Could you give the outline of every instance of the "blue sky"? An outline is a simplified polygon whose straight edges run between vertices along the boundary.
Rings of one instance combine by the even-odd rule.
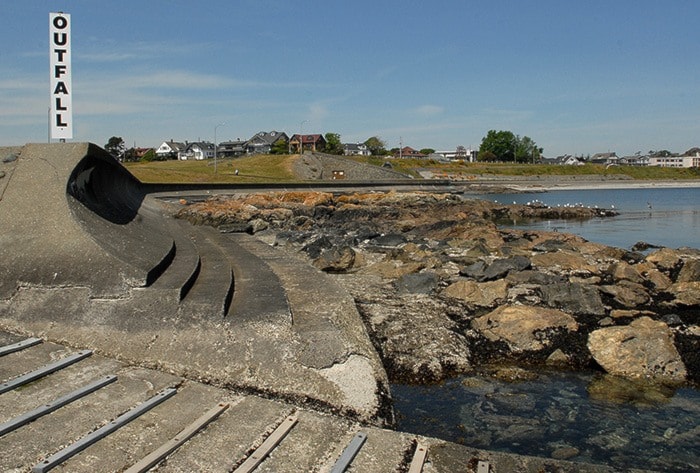
[[[700,144],[700,2],[694,0],[644,1],[488,0],[478,1],[352,0],[250,0],[193,2],[184,0],[56,1],[32,0],[4,3],[0,55],[0,145],[46,142],[49,98],[48,13],[56,10],[71,13],[74,141],[91,141],[103,146],[112,135],[121,136],[129,146],[158,146],[163,140],[213,140],[217,123],[217,141],[249,137],[259,131],[281,130],[289,133],[339,133],[343,142],[358,142],[377,135],[391,148],[400,145],[450,150],[459,145],[477,148],[488,129],[505,130],[532,137],[548,156],[616,151],[620,155],[663,149],[680,152]]]

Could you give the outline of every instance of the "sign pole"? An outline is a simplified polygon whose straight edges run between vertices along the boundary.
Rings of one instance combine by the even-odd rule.
[[[72,92],[71,61],[71,28],[70,15],[62,12],[49,14],[50,93],[49,114],[49,122],[50,138],[58,139],[62,142],[73,137]]]

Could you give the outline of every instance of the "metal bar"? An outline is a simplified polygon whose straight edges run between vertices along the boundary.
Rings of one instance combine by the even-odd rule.
[[[32,469],[32,473],[43,473],[62,463],[83,450],[142,415],[175,394],[178,390],[174,388],[168,388],[157,394],[138,406],[128,411],[109,423],[94,431],[35,465]]]
[[[287,417],[253,453],[248,457],[244,463],[234,470],[234,473],[249,473],[253,471],[285,437],[298,420],[297,415],[294,414]]]
[[[0,357],[38,344],[42,343],[42,339],[33,337],[21,341],[13,344],[0,347]]]
[[[367,437],[366,433],[358,432],[351,441],[340,456],[331,470],[331,473],[343,473],[349,466],[363,445]]]
[[[419,443],[417,443],[413,458],[409,468],[408,473],[421,473],[423,468],[424,463],[426,459],[428,451],[428,447]]]
[[[229,403],[221,403],[208,411],[187,427],[180,432],[173,438],[129,468],[123,473],[142,473],[147,471],[153,467],[177,449],[199,431],[215,420],[219,416],[229,407]]]
[[[82,351],[56,361],[34,371],[7,381],[0,385],[0,394],[4,393],[11,390],[45,376],[75,363],[91,355],[92,351]]]
[[[0,424],[0,436],[12,431],[36,419],[52,412],[113,382],[118,378],[114,375],[109,375],[102,378],[37,408],[8,421],[4,423]]]

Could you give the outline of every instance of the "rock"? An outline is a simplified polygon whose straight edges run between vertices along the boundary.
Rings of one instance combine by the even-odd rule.
[[[557,308],[575,314],[601,316],[605,315],[606,311],[599,294],[598,290],[593,286],[576,283],[559,283],[541,286],[539,289],[541,299],[550,307]]]
[[[665,304],[676,307],[677,306],[695,306],[700,305],[700,282],[696,281],[684,282],[675,283],[668,287],[664,292],[671,296],[671,301]]]
[[[492,280],[504,278],[506,276],[512,271],[521,271],[530,268],[531,264],[529,259],[523,256],[514,256],[514,257],[503,259],[498,259],[494,261],[485,268],[483,274],[484,280]]]
[[[700,260],[694,259],[689,259],[684,262],[682,267],[678,275],[676,282],[695,282],[700,281]]]
[[[650,378],[658,381],[675,383],[682,382],[686,379],[687,371],[673,343],[673,334],[665,323],[655,321],[645,316],[631,322],[628,326],[607,327],[596,330],[589,334],[587,346],[596,362],[609,373],[630,378]]]
[[[491,307],[497,302],[505,300],[508,294],[508,284],[506,280],[493,281],[481,283],[475,281],[463,280],[454,283],[443,290],[442,295],[448,297],[462,300],[473,305],[485,307]]]
[[[673,396],[675,390],[670,387],[638,380],[628,379],[610,375],[602,375],[594,378],[587,387],[587,391],[591,399],[622,404],[625,403],[632,403],[636,405],[656,405],[668,402]]]
[[[534,270],[526,270],[522,271],[509,273],[507,280],[514,285],[521,284],[544,285],[556,284],[565,282],[565,279],[561,276],[549,274]]]
[[[575,457],[580,454],[580,450],[578,448],[567,446],[563,446],[565,447],[560,447],[551,452],[551,458],[558,460],[567,460]]]
[[[623,261],[618,261],[610,266],[607,271],[614,281],[620,281],[625,280],[640,284],[643,283],[644,279],[642,275],[635,266],[633,266]]]
[[[563,250],[558,251],[533,255],[531,259],[532,265],[538,269],[542,269],[546,268],[567,274],[571,273],[576,274],[595,274],[599,271],[595,265],[590,263],[583,255],[574,251]]]
[[[550,354],[546,360],[546,364],[550,366],[560,367],[568,365],[570,360],[568,356],[560,349],[556,349]]]
[[[370,266],[365,270],[371,274],[375,274],[387,279],[396,279],[411,273],[416,273],[425,268],[424,264],[418,262],[406,263],[395,260],[389,260],[387,261],[381,261]]]
[[[546,253],[549,252],[553,252],[559,250],[574,250],[574,247],[568,242],[560,240],[553,239],[549,239],[544,241],[533,246],[533,251],[542,252]]]
[[[376,246],[389,248],[394,247],[398,247],[408,242],[405,236],[398,234],[387,234],[385,235],[381,235],[375,238],[370,241],[371,244]]]
[[[269,226],[265,220],[261,219],[254,219],[249,222],[246,231],[250,234],[254,234],[267,229]]]
[[[345,272],[349,270],[353,267],[355,260],[355,252],[350,246],[344,246],[340,248],[336,247],[323,251],[317,259],[313,261],[313,265],[319,269],[326,272],[337,273]]]
[[[645,251],[649,249],[653,249],[660,248],[662,247],[642,241],[640,241],[636,243],[631,247],[632,251]]]
[[[431,294],[437,287],[439,280],[436,274],[431,272],[422,272],[420,273],[413,273],[404,275],[394,282],[395,286],[399,294],[413,293],[414,294]]]
[[[667,273],[671,273],[677,271],[683,263],[682,260],[681,254],[676,250],[668,248],[663,248],[651,253],[645,258],[645,260],[654,264],[663,271]]]
[[[649,303],[651,299],[643,285],[623,280],[616,285],[604,285],[599,287],[601,292],[612,297],[616,303],[625,308],[634,308],[642,306]]]
[[[505,341],[513,352],[517,352],[541,350],[549,345],[550,341],[541,334],[546,331],[559,330],[577,331],[578,325],[573,317],[559,310],[528,306],[503,305],[488,314],[472,320],[472,328],[480,333],[490,341]]]
[[[482,280],[484,277],[484,271],[486,267],[486,263],[483,261],[478,261],[474,263],[465,267],[460,270],[459,274],[466,277],[478,280]]]

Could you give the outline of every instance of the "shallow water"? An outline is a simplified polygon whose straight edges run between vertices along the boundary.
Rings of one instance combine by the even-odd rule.
[[[674,392],[664,388],[646,390],[620,379],[593,373],[573,373],[544,371],[534,380],[512,383],[485,377],[463,377],[452,379],[439,386],[419,386],[393,385],[392,390],[400,430],[441,438],[478,448],[607,465],[617,468],[636,468],[672,472],[700,471],[700,392],[685,388]],[[615,399],[601,399],[601,392],[618,393]]]
[[[485,376],[455,378],[437,386],[392,385],[399,429],[453,441],[480,448],[608,465],[620,469],[631,467],[671,472],[700,471],[700,391],[688,387],[676,390],[644,389],[620,379],[596,373],[581,373],[542,371],[535,380],[512,383],[502,382]],[[590,241],[628,249],[639,241],[675,248],[686,246],[700,249],[700,188],[644,189],[555,191],[543,193],[478,195],[464,197],[486,199],[508,204],[515,202],[523,204],[537,200],[552,207],[577,204],[618,210],[620,216],[580,221],[506,222],[506,226],[574,233]],[[618,393],[614,399],[609,399],[610,393]]]
[[[613,208],[619,212],[618,216],[579,221],[554,220],[502,222],[506,226],[563,232],[576,234],[590,241],[628,249],[638,241],[675,248],[686,246],[700,249],[700,188],[650,188],[648,189],[623,189],[573,190],[520,194],[494,194],[464,197],[480,198],[507,204],[517,203],[524,204],[537,200],[551,207],[579,204],[585,206],[604,208]]]

